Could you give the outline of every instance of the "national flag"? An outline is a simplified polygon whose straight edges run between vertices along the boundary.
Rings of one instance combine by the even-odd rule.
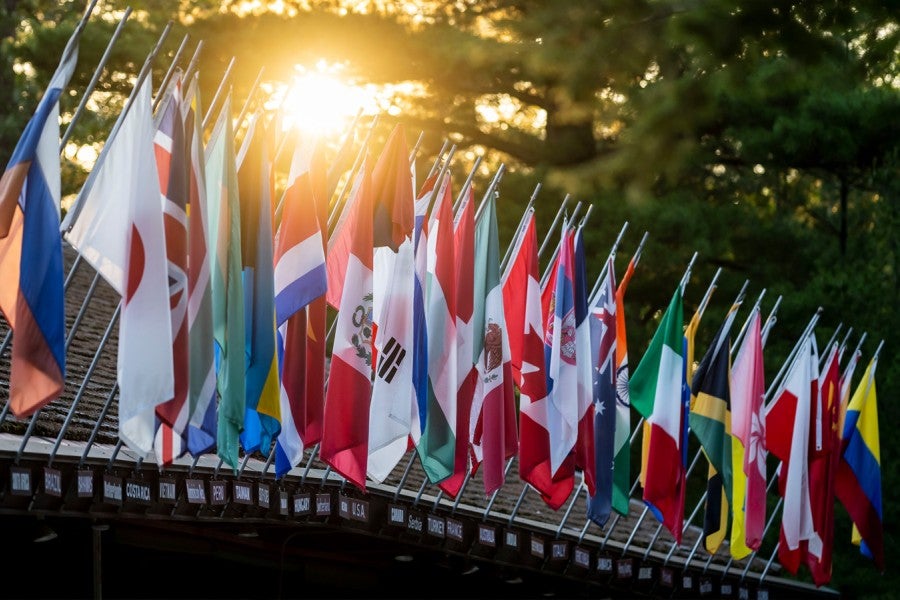
[[[154,133],[151,103],[152,83],[147,79],[136,92],[131,106],[114,138],[92,186],[80,200],[76,216],[65,224],[67,241],[122,295],[122,311],[119,329],[118,357],[119,409],[119,436],[138,456],[148,456],[153,450],[157,406],[173,397],[174,385],[171,320],[162,203],[153,145]]]
[[[473,190],[470,185],[463,197],[454,219],[454,235],[456,291],[457,398],[456,445],[453,475],[439,483],[439,487],[450,496],[455,498],[459,492],[467,474],[472,471],[470,421],[477,377],[474,354],[475,274],[475,211]]]
[[[450,177],[446,177],[440,185],[432,212],[433,218],[429,223],[425,301],[428,348],[428,369],[427,404],[425,425],[418,449],[423,468],[431,483],[437,483],[451,476],[455,469],[457,434],[466,437],[467,432],[457,432],[457,357],[456,318],[457,312],[456,269]]]
[[[613,479],[615,467],[615,445],[617,421],[616,396],[616,310],[614,261],[611,257],[607,262],[606,271],[596,295],[592,302],[590,319],[591,349],[590,359],[593,366],[594,439],[596,491],[589,499],[588,517],[602,528],[606,524],[613,507]]]
[[[629,372],[624,304],[624,295],[636,266],[635,257],[630,260],[624,275],[615,290],[616,332],[615,372],[616,376],[616,417],[614,447],[615,456],[614,461],[612,507],[620,514],[627,516],[629,512],[631,477],[630,459],[631,405],[629,399]]]
[[[691,430],[697,438],[710,466],[707,484],[706,511],[704,525],[704,546],[711,555],[716,553],[727,532],[729,510],[732,505],[731,404],[730,388],[731,352],[730,329],[740,303],[735,303],[731,308],[694,373],[691,384],[692,398],[689,422]]]
[[[564,223],[561,236],[560,249],[554,277],[553,293],[548,310],[548,323],[545,346],[546,352],[548,399],[547,413],[550,442],[551,472],[555,476],[574,448],[577,440],[579,416],[578,407],[578,384],[574,273],[574,252],[573,231]]]
[[[592,361],[591,336],[591,325],[588,308],[585,250],[583,236],[583,228],[579,227],[575,232],[573,238],[573,280],[575,327],[575,355],[577,387],[577,438],[573,449],[576,468],[582,471],[584,483],[590,497],[596,494],[595,432],[595,409],[593,385],[595,365]]]
[[[820,373],[818,387],[819,391],[814,412],[817,432],[814,438],[815,444],[810,453],[809,470],[810,499],[815,527],[822,540],[821,554],[816,555],[810,550],[806,557],[806,563],[817,586],[825,585],[831,580],[832,568],[832,552],[834,536],[834,517],[835,483],[839,461],[840,439],[838,432],[839,413],[841,400],[839,359],[839,349],[836,341],[828,351],[826,361]]]
[[[189,300],[188,304],[190,380],[187,437],[188,451],[195,457],[210,451],[216,444],[216,415],[217,405],[215,347],[212,311],[211,277],[208,235],[209,226],[203,142],[202,137],[202,111],[199,92],[199,76],[196,72],[185,95],[183,105],[186,142],[188,146],[186,159],[189,163],[188,188],[189,193],[188,224]]]
[[[188,312],[189,295],[188,284],[188,225],[187,205],[189,198],[189,165],[186,155],[185,131],[183,120],[180,72],[172,80],[165,100],[159,111],[154,140],[154,149],[162,199],[168,273],[173,349],[174,396],[157,407],[156,413],[159,420],[154,444],[158,463],[162,466],[168,465],[187,452],[187,437],[190,342]]]
[[[65,385],[65,321],[62,244],[59,236],[61,187],[59,117],[59,98],[72,76],[78,59],[79,28],[69,39],[58,66],[34,113],[15,148],[0,181],[0,282],[0,309],[14,334],[9,377],[9,409],[18,418],[28,417],[59,396]]]
[[[836,491],[837,496],[849,513],[853,525],[852,542],[860,547],[862,554],[874,560],[876,567],[883,572],[885,568],[879,428],[875,377],[877,354],[870,361],[849,403],[843,430],[840,462],[838,467]]]
[[[238,182],[241,232],[240,236],[245,335],[245,397],[244,424],[240,436],[241,445],[247,455],[258,450],[267,456],[281,428],[279,369],[276,350],[276,327],[273,256],[273,208],[272,199],[274,183],[271,161],[271,141],[260,111],[252,116],[236,161]]]
[[[783,567],[793,574],[797,572],[802,556],[797,550],[810,551],[817,556],[821,555],[821,538],[815,528],[811,506],[808,473],[811,410],[813,399],[817,396],[818,356],[814,333],[808,333],[800,343],[797,352],[773,402],[767,406],[765,420],[767,448],[781,461],[779,479],[779,491],[784,501],[780,534],[779,559]]]
[[[733,557],[739,560],[749,555],[751,550],[759,550],[765,526],[766,514],[766,490],[767,484],[764,406],[765,392],[760,310],[756,306],[749,318],[745,336],[735,356],[731,374],[732,432],[732,476],[733,480],[732,527],[730,550]]]
[[[684,444],[684,390],[686,386],[685,346],[686,342],[683,332],[683,308],[680,286],[675,292],[656,332],[629,382],[629,394],[631,403],[649,422],[651,430],[647,469],[644,483],[643,498],[654,514],[672,534],[679,545],[682,539],[685,485]]]
[[[315,182],[321,180],[325,172],[320,145],[314,142],[310,145],[298,145],[293,155],[288,178],[289,184],[284,194],[281,217],[275,241],[275,304],[280,376],[280,407],[282,427],[277,439],[275,455],[276,477],[280,478],[300,462],[305,447],[321,440],[324,393],[325,319],[327,309],[324,296],[326,289],[325,249],[324,236],[328,228],[320,214],[326,201]]]
[[[217,387],[219,395],[217,422],[217,455],[236,471],[239,451],[239,433],[243,427],[245,412],[245,326],[242,277],[241,231],[239,197],[231,113],[231,95],[226,99],[206,148],[206,183],[210,222],[209,238],[215,250],[212,256],[211,281],[214,331],[217,355]]]
[[[473,354],[478,375],[473,399],[469,426],[473,453],[473,465],[483,464],[484,493],[489,494],[502,487],[505,477],[505,460],[515,455],[518,450],[518,441],[509,345],[504,316],[502,290],[500,286],[498,229],[494,194],[490,194],[476,223],[473,331],[475,332]]]
[[[554,510],[561,508],[573,489],[573,476],[555,482],[550,467],[550,444],[547,426],[547,386],[544,347],[544,320],[541,308],[539,261],[534,209],[529,207],[523,227],[524,231],[518,236],[510,260],[510,265],[503,283],[504,305],[509,333],[512,372],[520,392],[519,403],[520,408],[519,425],[520,436],[519,455],[519,471],[521,479],[536,489],[546,504]]]
[[[361,180],[349,219],[353,226],[350,237],[351,243],[341,301],[337,317],[330,369],[324,411],[324,420],[320,451],[320,458],[361,490],[365,490],[367,465],[369,422],[369,407],[372,388],[373,348],[372,295],[373,249],[371,167],[367,158],[363,163]]]
[[[415,447],[419,446],[427,417],[428,389],[428,341],[425,308],[425,291],[427,272],[429,227],[428,222],[428,209],[432,196],[432,192],[436,179],[436,174],[425,181],[415,200],[415,226],[414,230],[415,268],[413,315],[414,343],[413,348],[413,385],[415,392],[416,403],[410,435],[410,442]]]
[[[374,248],[373,279],[374,351],[375,372],[370,405],[367,470],[369,477],[379,483],[386,478],[408,450],[412,426],[413,412],[417,410],[413,376],[414,323],[413,318],[415,267],[413,242],[415,219],[412,181],[404,128],[400,123],[394,129],[374,167],[372,177],[373,199],[373,238]]]

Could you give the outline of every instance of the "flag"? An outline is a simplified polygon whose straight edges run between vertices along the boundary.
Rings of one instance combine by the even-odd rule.
[[[474,354],[475,264],[475,213],[473,189],[470,185],[464,194],[454,219],[454,233],[456,297],[457,395],[456,447],[453,474],[439,483],[439,487],[450,496],[455,498],[459,492],[467,474],[472,472],[470,422],[477,377]]]
[[[659,326],[629,382],[629,394],[631,403],[648,421],[651,431],[646,474],[644,483],[643,498],[654,514],[672,534],[679,545],[682,538],[685,484],[684,445],[684,390],[686,386],[685,355],[686,341],[682,332],[683,322],[683,308],[680,288],[675,291]]]
[[[327,241],[326,261],[327,283],[326,297],[327,303],[335,309],[339,309],[341,302],[343,286],[346,279],[346,271],[353,242],[355,205],[360,195],[359,189],[365,176],[361,169],[357,172],[347,199],[344,203],[337,220]]]
[[[236,161],[240,209],[242,284],[244,297],[245,349],[245,400],[244,425],[240,435],[241,446],[247,454],[257,450],[267,455],[281,428],[279,370],[276,349],[273,249],[273,212],[272,199],[274,183],[270,155],[270,140],[261,112],[257,112],[251,119]]]
[[[612,508],[622,515],[629,515],[631,477],[630,463],[631,407],[629,399],[629,373],[624,306],[624,294],[636,267],[634,256],[630,261],[625,273],[615,290],[616,332],[615,370],[616,382],[616,417],[614,447],[615,452],[612,497]]]
[[[363,174],[349,219],[352,228],[350,238],[351,242],[340,306],[337,317],[328,384],[326,392],[322,438],[320,444],[320,456],[324,461],[361,490],[365,491],[373,356],[372,287],[373,249],[371,169],[367,159],[363,165]]]
[[[413,378],[413,347],[415,342],[413,316],[415,273],[415,262],[413,242],[415,220],[413,190],[404,128],[397,124],[373,169],[373,239],[375,244],[373,270],[374,355],[376,365],[370,406],[368,476],[379,484],[389,475],[408,449],[412,426],[413,413],[417,408]]]
[[[425,289],[427,273],[429,227],[428,222],[428,209],[436,176],[432,176],[426,180],[418,194],[415,203],[415,226],[414,230],[415,268],[413,311],[414,344],[413,349],[413,383],[416,403],[410,435],[411,444],[418,449],[427,417],[428,389],[428,341],[425,308]]]
[[[838,343],[834,342],[831,347],[819,377],[818,387],[819,391],[814,412],[816,425],[815,443],[811,450],[809,465],[810,498],[815,528],[822,538],[821,554],[815,555],[811,550],[806,557],[806,563],[817,586],[825,585],[831,580],[832,566],[832,553],[834,534],[834,515],[835,483],[839,458],[839,449],[840,437],[837,431],[841,399]]]
[[[574,449],[578,434],[578,384],[574,273],[574,247],[572,230],[564,224],[561,235],[560,250],[554,274],[553,293],[547,311],[546,352],[548,399],[547,412],[550,441],[551,473],[555,475]]]
[[[575,329],[575,355],[577,386],[577,438],[574,447],[574,459],[576,468],[581,469],[589,498],[596,494],[595,433],[595,409],[593,386],[595,363],[592,363],[591,336],[591,322],[589,318],[583,229],[579,226],[573,237],[573,278]]]
[[[740,304],[736,302],[731,308],[694,373],[691,384],[692,400],[688,424],[698,440],[710,466],[707,483],[706,511],[704,525],[704,545],[710,554],[716,553],[727,532],[729,509],[732,505],[731,404],[730,392],[731,346],[729,331]]]
[[[188,241],[187,216],[189,164],[186,157],[185,131],[183,122],[180,72],[173,79],[167,91],[167,97],[159,111],[154,140],[154,149],[162,199],[171,316],[174,389],[174,396],[157,407],[156,413],[159,420],[154,444],[159,465],[166,466],[187,452],[187,437],[189,372],[188,271]]]
[[[483,463],[484,493],[489,494],[502,487],[505,477],[505,460],[514,456],[518,449],[518,442],[509,344],[505,323],[499,269],[499,245],[495,198],[490,194],[476,223],[475,240],[475,263],[473,329],[473,355],[478,376],[473,397],[469,427],[475,466]]]
[[[280,377],[280,408],[282,427],[277,438],[275,455],[276,477],[280,478],[301,461],[305,446],[316,443],[321,439],[322,417],[324,406],[324,390],[325,294],[327,281],[325,268],[324,239],[327,223],[320,222],[320,212],[326,199],[316,193],[316,182],[325,172],[319,145],[314,143],[312,149],[305,145],[298,145],[293,155],[288,178],[289,184],[283,196],[281,218],[275,241],[275,268],[274,272],[275,304]]]
[[[442,481],[455,473],[456,435],[466,433],[457,431],[457,378],[456,299],[456,256],[454,244],[451,185],[448,177],[442,181],[432,213],[433,219],[429,224],[426,283],[426,320],[429,362],[428,367],[427,405],[425,425],[418,449],[424,470],[432,484]]]
[[[188,223],[189,300],[188,305],[189,349],[189,396],[187,438],[188,451],[195,457],[210,451],[216,445],[216,393],[215,343],[213,329],[211,279],[208,235],[209,225],[202,137],[202,111],[199,93],[199,75],[195,73],[183,102],[185,133],[189,145],[186,158],[189,162],[188,189],[189,194]]]
[[[840,460],[838,468],[836,491],[839,499],[849,513],[853,526],[853,543],[859,545],[862,553],[873,560],[880,571],[885,570],[879,431],[875,377],[877,354],[869,363],[849,403],[844,423]]]
[[[65,321],[62,244],[59,234],[61,183],[59,120],[59,98],[72,76],[78,57],[79,29],[70,37],[55,73],[16,146],[0,181],[0,279],[4,282],[0,291],[0,309],[14,334],[9,377],[9,408],[17,418],[28,417],[60,395],[65,382]]]
[[[813,398],[817,395],[818,355],[814,334],[810,332],[801,342],[787,374],[781,384],[773,402],[767,406],[765,420],[767,448],[780,460],[779,490],[784,502],[780,534],[779,559],[783,566],[794,575],[797,571],[802,556],[795,551],[808,549],[817,556],[821,555],[821,539],[815,528],[811,509],[808,470],[811,408]]]
[[[241,233],[239,197],[231,116],[231,99],[230,94],[226,99],[206,149],[206,184],[210,223],[209,238],[216,251],[212,254],[211,280],[214,332],[217,355],[217,386],[219,397],[217,420],[217,455],[236,471],[239,451],[239,433],[243,427],[245,412],[245,324],[242,279]]]
[[[750,316],[745,336],[737,352],[732,368],[731,402],[732,406],[732,510],[733,514],[730,550],[733,557],[738,560],[748,556],[751,550],[759,550],[765,526],[767,484],[764,407],[765,391],[760,312],[757,306]]]
[[[616,399],[616,310],[614,261],[610,258],[596,297],[591,304],[590,327],[591,355],[590,360],[593,366],[594,440],[596,490],[589,500],[587,516],[599,526],[604,527],[612,511],[613,491],[613,479],[615,467],[615,448],[617,420]]]
[[[80,200],[76,217],[67,223],[67,240],[122,296],[122,311],[119,329],[118,358],[119,408],[119,437],[138,455],[147,456],[153,449],[156,426],[156,407],[174,396],[174,386],[171,317],[162,205],[153,144],[154,133],[151,104],[151,83],[145,80],[135,94],[134,101],[114,138],[92,186]]]
[[[555,482],[550,469],[550,445],[547,424],[547,386],[544,347],[544,319],[542,313],[537,235],[533,208],[529,208],[523,226],[524,230],[517,238],[503,286],[504,306],[509,333],[512,372],[520,392],[519,403],[520,407],[519,424],[520,437],[519,454],[519,471],[521,479],[536,489],[546,504],[554,510],[559,509],[572,492],[573,476]]]

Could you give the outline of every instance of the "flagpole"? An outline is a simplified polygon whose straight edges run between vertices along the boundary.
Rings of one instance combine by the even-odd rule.
[[[455,216],[463,199],[465,194],[469,191],[475,174],[482,161],[482,158],[479,154],[476,158],[459,193],[456,198],[453,205],[452,210]]]
[[[450,141],[445,139],[428,173],[425,178],[425,181],[432,176],[440,163],[444,153],[447,149],[449,142]],[[410,162],[412,162],[414,155],[411,154],[410,158]]]
[[[329,199],[331,210],[328,221],[329,230],[332,226],[335,218],[341,205],[342,199],[350,184],[355,178],[367,151],[367,147],[370,139],[380,118],[380,114],[375,114],[368,132],[366,136],[351,168],[350,174],[344,182],[342,188],[335,197]]]
[[[199,61],[199,57],[203,47],[204,41],[200,40],[197,45],[190,61],[183,75],[183,81],[190,82]]]
[[[477,222],[491,194],[496,192],[500,181],[505,173],[506,167],[504,163],[501,163],[497,170],[478,207],[475,214],[475,220]]]
[[[249,91],[247,97],[237,118],[233,127],[235,131],[240,127],[251,105],[262,77],[265,70],[265,66],[261,66],[256,78]]]
[[[689,281],[692,269],[698,255],[698,252],[695,251],[691,259],[679,284],[681,291],[682,297],[686,286]]]
[[[550,258],[542,275],[540,283],[541,290],[543,289],[551,274],[551,269],[560,251],[560,245],[558,242]],[[564,220],[562,227],[570,227],[576,218],[582,205],[580,200],[576,205],[570,218]]]
[[[72,132],[74,125],[79,119],[83,113],[87,102],[96,85],[111,54],[112,48],[118,39],[126,22],[132,11],[131,7],[128,7],[124,13],[112,35],[88,85],[82,95],[80,102],[61,139],[60,144],[61,154],[62,154]],[[95,5],[97,0],[93,0]]]
[[[173,21],[169,21],[160,36],[155,46],[145,60],[134,86],[124,106],[112,128],[102,149],[93,167],[75,200],[72,207],[68,212],[61,226],[61,231],[68,231],[80,213],[82,199],[85,191],[90,189],[102,165],[111,144],[131,106],[138,91],[150,72],[153,63],[163,43],[167,37],[173,25]]]
[[[602,268],[588,297],[589,301],[589,305],[599,291],[600,286],[605,276],[608,269],[608,265],[610,261],[615,259],[618,248],[629,223],[625,221],[618,235],[615,240],[606,260],[603,264]]]
[[[782,365],[779,371],[773,379],[764,397],[764,401],[766,404],[771,401],[771,397],[785,374],[802,345],[803,342],[813,330],[817,323],[824,309],[820,306],[816,311],[791,351],[788,357]]]
[[[571,194],[566,194],[563,199],[551,224],[542,242],[538,252],[539,257],[542,255],[549,241],[559,222],[560,218],[562,218],[564,214],[564,208],[571,196]]]
[[[207,108],[207,112],[203,119],[201,127],[201,131],[205,131],[213,114],[226,83],[229,78],[236,60],[236,59],[233,55],[222,77],[212,100]]]
[[[443,163],[433,186],[429,193],[427,204],[425,210],[427,215],[429,211],[429,206],[431,207],[428,219],[429,225],[436,216],[434,213],[434,209],[437,204],[432,204],[436,196],[439,192],[441,184],[445,176],[449,169],[450,162],[456,151],[457,147],[454,143],[451,148],[446,159]]]
[[[174,73],[176,67],[189,38],[189,34],[185,34],[185,35],[175,54],[165,75],[160,85],[157,93],[154,99],[153,99],[151,112],[155,112],[165,94],[166,89],[169,82]]]
[[[505,271],[511,253],[514,246],[522,232],[522,228],[526,220],[526,216],[528,212],[533,206],[535,200],[542,186],[541,182],[538,182],[525,208],[521,217],[514,236],[510,243],[500,264],[501,273]]]
[[[845,368],[840,379],[844,381],[851,368],[853,357],[860,353],[861,347],[863,343],[867,336],[867,332],[863,332],[851,356],[851,360]],[[845,382],[849,385],[850,382]]]
[[[766,288],[763,288],[749,312],[747,317],[738,333],[735,337],[734,344],[733,344],[735,348],[739,346],[747,329],[749,326],[753,313],[760,308],[761,302],[766,292]]]
[[[419,148],[424,138],[425,133],[423,129],[420,133],[415,144],[409,153],[408,161],[411,165],[416,156]]]

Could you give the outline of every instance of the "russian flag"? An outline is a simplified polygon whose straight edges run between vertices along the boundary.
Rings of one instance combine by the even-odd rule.
[[[70,39],[57,69],[31,120],[26,127],[0,180],[0,282],[0,307],[15,336],[12,352],[9,396],[11,413],[20,418],[29,416],[59,396],[64,386],[65,372],[65,318],[62,244],[59,231],[61,187],[59,117],[59,96],[68,84],[77,62],[79,29]]]

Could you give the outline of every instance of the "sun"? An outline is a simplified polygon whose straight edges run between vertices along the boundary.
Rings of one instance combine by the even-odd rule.
[[[296,74],[285,91],[286,95],[276,102],[272,108],[281,108],[283,118],[282,125],[283,129],[295,128],[307,134],[323,137],[338,135],[344,131],[355,116],[359,113],[377,112],[375,93],[370,88],[354,85],[341,77],[342,65],[319,61],[314,67],[308,68],[301,65],[295,65]]]

